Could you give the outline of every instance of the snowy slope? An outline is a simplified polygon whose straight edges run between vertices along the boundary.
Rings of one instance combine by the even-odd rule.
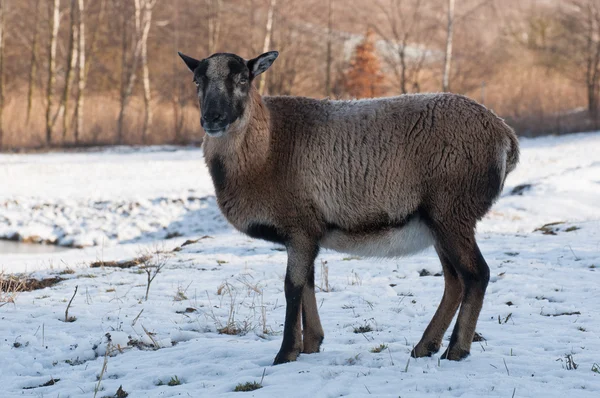
[[[442,269],[432,250],[413,257],[387,261],[356,258],[326,251],[317,259],[317,298],[326,335],[321,354],[301,355],[297,362],[274,367],[270,366],[280,344],[285,310],[283,288],[286,254],[277,246],[247,238],[228,227],[217,211],[210,180],[200,151],[165,148],[132,151],[125,149],[80,154],[0,155],[0,235],[36,236],[86,248],[43,254],[0,254],[0,266],[6,273],[31,272],[40,279],[57,275],[66,279],[50,288],[20,293],[14,302],[0,307],[0,383],[3,396],[92,397],[105,362],[97,397],[114,396],[120,385],[133,397],[185,396],[328,397],[346,396],[435,397],[598,397],[600,390],[600,133],[522,140],[522,163],[507,181],[504,194],[478,228],[480,246],[493,272],[477,330],[486,340],[473,344],[472,355],[462,362],[439,361],[437,357],[409,361],[409,353],[433,315],[443,291],[443,277],[434,276]],[[152,261],[166,265],[151,284],[148,301],[144,300],[147,276],[139,266],[130,268],[88,267],[92,261],[126,260],[159,250]],[[262,380],[263,388],[252,392],[232,392],[237,384]],[[78,292],[69,310],[74,322],[64,322],[65,311],[76,287]],[[228,325],[240,334],[229,335],[216,332]],[[368,325],[373,331],[354,334],[355,328]],[[564,222],[539,231],[533,230],[550,222]],[[378,354],[370,351],[381,344],[388,347]],[[181,385],[167,385],[175,375]],[[164,240],[167,234],[184,236]],[[521,195],[510,192],[518,185]],[[569,369],[572,358],[578,369]],[[182,246],[187,239],[199,241]],[[105,356],[108,341],[111,355]],[[54,379],[53,385],[39,387]]]

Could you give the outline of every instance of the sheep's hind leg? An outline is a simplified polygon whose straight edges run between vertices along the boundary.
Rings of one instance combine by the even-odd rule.
[[[324,338],[324,334],[319,317],[314,286],[314,262],[309,270],[307,283],[303,289],[302,300],[303,341],[303,353],[314,353],[319,352],[321,344]]]
[[[444,252],[455,267],[463,286],[463,294],[460,309],[448,348],[443,354],[441,359],[460,360],[469,355],[471,345],[474,335],[477,322],[483,303],[485,293],[489,280],[489,269],[476,243],[473,229],[468,236],[462,235],[456,237],[455,241],[451,244],[446,243],[443,247]]]
[[[425,331],[421,339],[411,352],[411,356],[415,358],[430,356],[438,352],[441,346],[443,336],[450,324],[460,304],[462,293],[462,287],[457,273],[453,266],[445,255],[436,247],[436,250],[440,259],[444,273],[445,288],[442,299],[436,312]]]

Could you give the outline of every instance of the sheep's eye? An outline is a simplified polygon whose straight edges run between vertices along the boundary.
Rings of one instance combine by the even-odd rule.
[[[196,87],[199,87],[200,86],[200,82],[198,80],[194,80],[194,85],[195,83]]]
[[[243,85],[248,83],[248,79],[244,78],[242,78],[239,80],[239,84]]]

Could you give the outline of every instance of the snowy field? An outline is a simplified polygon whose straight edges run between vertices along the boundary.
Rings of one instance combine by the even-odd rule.
[[[439,361],[439,356],[409,361],[409,355],[436,310],[443,291],[441,265],[432,249],[414,257],[387,261],[360,258],[324,251],[316,261],[317,300],[326,337],[320,354],[301,355],[297,362],[272,367],[271,363],[281,344],[285,307],[283,288],[286,254],[276,245],[250,239],[232,230],[220,215],[200,150],[163,147],[147,149],[120,148],[95,152],[0,155],[0,238],[49,243],[69,248],[51,251],[15,250],[25,244],[0,244],[0,269],[6,282],[15,273],[39,279],[62,278],[50,287],[20,293],[0,292],[0,397],[118,397],[119,386],[132,397],[214,396],[297,397],[593,397],[600,397],[600,133],[522,140],[522,160],[516,171],[508,178],[503,195],[480,225],[477,237],[492,274],[477,330],[484,340],[473,343],[471,356],[461,362]],[[233,392],[237,385],[255,381],[263,387],[252,392]],[[161,265],[145,300],[148,270],[152,276]]]

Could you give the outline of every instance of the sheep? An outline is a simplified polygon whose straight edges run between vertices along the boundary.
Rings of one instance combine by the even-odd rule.
[[[317,353],[325,337],[317,309],[314,286],[314,262],[321,248],[371,257],[397,257],[413,254],[431,246],[435,248],[444,272],[445,289],[439,307],[411,355],[415,357],[431,356],[441,348],[443,336],[460,306],[459,314],[443,359],[460,360],[468,356],[489,278],[489,269],[475,241],[475,227],[501,193],[506,176],[517,166],[519,155],[518,140],[513,130],[491,111],[469,98],[449,93],[413,94],[393,97],[349,101],[286,96],[261,96],[252,84],[254,79],[269,68],[278,56],[278,52],[271,51],[249,60],[227,53],[218,53],[200,61],[178,53],[194,76],[201,113],[200,123],[206,133],[203,145],[204,157],[213,181],[220,211],[236,229],[252,237],[285,245],[287,252],[285,285],[286,311],[282,345],[273,364],[295,361],[300,353]]]

